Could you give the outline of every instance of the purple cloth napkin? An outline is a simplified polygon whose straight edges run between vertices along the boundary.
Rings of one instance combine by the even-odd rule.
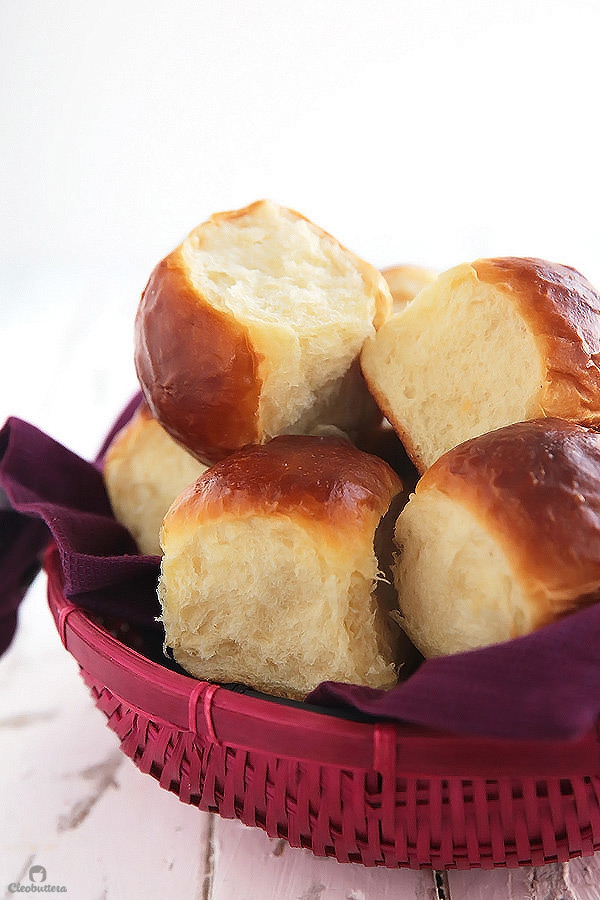
[[[308,699],[317,705],[357,710],[382,719],[401,720],[439,730],[497,738],[559,740],[582,736],[594,727],[600,715],[600,603],[524,637],[489,647],[445,657],[429,659],[403,684],[387,692],[369,688],[328,682],[320,685]]]
[[[105,444],[96,463],[88,463],[31,425],[17,418],[10,418],[0,432],[0,483],[5,501],[0,509],[0,647],[3,651],[11,642],[17,622],[16,609],[40,563],[44,550],[52,537],[58,548],[64,575],[66,597],[91,612],[111,619],[124,620],[134,627],[157,631],[160,627],[155,620],[160,611],[156,590],[160,559],[140,555],[132,535],[114,519],[106,492],[99,464]],[[114,427],[112,434],[130,417],[139,403],[139,398],[134,398]]]
[[[132,536],[113,518],[100,471],[101,457],[112,435],[128,420],[140,401],[134,397],[111,432],[96,462],[88,463],[24,421],[11,417],[0,433],[0,493],[0,653],[9,644],[16,625],[17,608],[50,536],[59,548],[68,598],[94,614],[124,620],[134,629],[146,629],[160,639],[160,626],[154,621],[160,610],[156,594],[159,558],[139,556]],[[479,650],[425,661],[406,682],[387,692],[362,687],[326,682],[308,697],[310,703],[452,732],[499,738],[556,740],[580,737],[596,725],[600,714],[600,603],[523,638]]]
[[[24,595],[40,566],[40,553],[47,543],[49,536],[45,523],[41,520],[30,520],[11,510],[5,493],[0,488],[0,656],[10,644],[17,626],[18,608]]]

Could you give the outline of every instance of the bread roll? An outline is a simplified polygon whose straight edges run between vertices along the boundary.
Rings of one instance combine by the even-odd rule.
[[[163,517],[176,497],[205,471],[206,467],[175,442],[153,418],[146,404],[142,405],[129,422],[120,430],[111,443],[105,456],[103,473],[106,488],[115,518],[127,527],[135,539],[142,554],[160,555],[159,535]]]
[[[422,288],[432,283],[436,280],[438,273],[431,269],[414,265],[403,264],[384,268],[382,273],[390,289],[393,300],[393,312],[402,311],[414,298]]]
[[[403,312],[393,315],[377,333],[366,341],[362,356],[363,372],[382,410],[397,431],[417,467],[423,471],[444,452],[464,440],[510,423],[545,416],[554,416],[585,424],[600,422],[600,297],[586,279],[572,268],[533,259],[506,258],[481,260],[452,268],[419,293]]]
[[[514,424],[463,443],[442,456],[421,478],[414,494],[398,517],[394,536],[399,551],[393,570],[404,630],[425,656],[443,655],[503,641],[528,633],[600,599],[600,434],[557,418]]]
[[[318,424],[332,424],[352,434],[380,415],[363,379],[358,360],[362,344],[390,314],[393,302],[383,275],[340,245],[336,240],[296,212],[262,200],[242,210],[217,214],[194,230],[152,273],[137,312],[135,331],[135,359],[140,385],[153,414],[173,437],[208,464],[249,443],[260,443],[279,433],[307,433]]]
[[[374,552],[374,534],[393,497],[402,489],[399,479],[382,460],[359,451],[346,441],[331,437],[280,436],[263,445],[252,445],[216,464],[176,501],[163,521],[161,541],[164,553],[159,588],[166,643],[181,666],[198,678],[220,682],[241,682],[258,690],[285,697],[302,698],[325,679],[387,688],[397,681],[395,647],[400,631],[377,601],[378,562]]]

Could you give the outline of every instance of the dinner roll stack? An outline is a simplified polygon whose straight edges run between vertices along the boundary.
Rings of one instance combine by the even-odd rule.
[[[395,646],[399,630],[377,599],[378,562],[373,549],[375,531],[402,483],[385,462],[355,449],[348,441],[332,437],[280,436],[262,446],[249,446],[212,467],[174,503],[164,521],[161,539],[164,554],[159,588],[166,643],[181,666],[197,678],[221,682],[241,682],[258,690],[285,697],[302,698],[324,679],[388,688],[397,681]]]
[[[514,424],[465,442],[442,456],[424,475],[397,520],[395,538],[399,553],[393,566],[403,628],[425,657],[449,654],[519,637],[600,599],[600,434],[557,418]]]
[[[172,503],[182,491],[203,473],[207,468],[175,442],[153,418],[147,406],[143,403],[129,422],[120,430],[111,443],[105,455],[103,473],[106,488],[115,518],[126,526],[135,539],[142,554],[160,555],[159,536],[163,518]]]
[[[393,425],[420,471],[424,471],[445,451],[467,439],[511,423],[550,415],[585,424],[600,422],[600,297],[586,279],[572,268],[534,259],[498,258],[460,265],[442,274],[432,285],[424,287],[402,312],[393,315],[378,332],[367,340],[362,355],[363,372],[382,410]]]
[[[261,443],[280,433],[307,433],[320,424],[334,425],[353,435],[381,416],[360,372],[359,355],[364,341],[391,313],[392,298],[384,276],[298,213],[263,200],[242,210],[217,214],[194,230],[152,273],[138,309],[135,332],[135,361],[140,384],[153,414],[172,436],[203,462],[211,463],[250,443]]]

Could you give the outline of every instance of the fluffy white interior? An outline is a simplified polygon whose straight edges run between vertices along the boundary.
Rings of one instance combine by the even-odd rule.
[[[107,457],[104,469],[104,479],[115,518],[127,527],[136,540],[142,554],[160,555],[159,535],[163,518],[174,500],[184,489],[201,475],[206,468],[173,440],[155,420],[134,418],[118,436]]]
[[[372,596],[378,566],[368,542],[351,548],[324,542],[321,534],[282,517],[249,516],[235,519],[223,517],[184,532],[171,525],[163,533],[164,553],[159,591],[167,644],[184,669],[202,679],[249,684],[256,689],[283,696],[302,697],[325,679],[389,687],[395,680],[388,628],[384,630]]]
[[[230,313],[248,329],[253,346],[264,358],[259,371],[263,381],[260,414],[266,438],[289,429],[298,421],[303,421],[303,429],[319,421],[318,408],[339,391],[339,382],[359,353],[365,338],[374,332],[375,300],[352,256],[334,241],[324,237],[306,221],[297,219],[275,204],[266,202],[254,206],[251,213],[229,220],[216,219],[191,235],[183,245],[182,253],[195,288],[217,309]],[[315,411],[308,422],[304,422],[312,407]]]
[[[437,490],[432,489],[412,497],[398,518],[395,531],[395,541],[399,550],[393,570],[403,628],[425,657],[444,655],[504,641],[529,632],[535,627],[535,606],[519,584],[503,550],[467,509]]]
[[[387,416],[406,438],[423,470],[447,450],[467,439],[516,421],[521,421],[541,414],[539,400],[545,374],[543,358],[534,336],[506,290],[478,282],[474,268],[464,265],[447,272],[432,285],[423,289],[403,311],[391,317],[365,347],[362,362],[367,379],[381,397]]]

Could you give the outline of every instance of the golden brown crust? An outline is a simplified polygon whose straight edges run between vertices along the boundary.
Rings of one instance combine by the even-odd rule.
[[[513,295],[532,331],[542,346],[542,355],[546,361],[547,373],[540,399],[541,413],[550,416],[558,416],[582,423],[591,423],[600,421],[600,295],[583,275],[573,268],[539,259],[507,257],[474,261],[473,267],[481,281],[503,287]]]
[[[429,468],[416,487],[416,494],[435,488],[461,503],[495,535],[511,561],[521,582],[532,595],[540,598],[539,625],[600,599],[600,435],[589,429],[558,419],[549,418],[511,425],[465,442],[448,452]]]
[[[111,465],[113,460],[120,456],[124,447],[132,440],[132,435],[139,433],[139,432],[146,422],[152,419],[152,414],[144,398],[142,398],[139,405],[127,423],[115,434],[105,452],[103,462],[103,468],[105,469]]]
[[[258,440],[258,411],[261,382],[258,374],[259,358],[252,348],[246,331],[233,317],[215,309],[191,285],[179,247],[156,267],[142,296],[135,321],[135,364],[141,388],[152,414],[172,436],[201,461],[210,464],[245,444]]]
[[[366,520],[381,518],[388,508],[391,500],[403,488],[400,479],[383,460],[358,450],[344,439],[301,435],[278,436],[263,445],[248,446],[213,466],[179,498],[170,511],[168,519],[206,520],[223,515],[273,514],[298,518],[314,523],[327,523],[332,532],[339,528],[361,531]]]
[[[134,418],[141,423],[144,423],[155,419],[144,397],[141,402],[132,419]]]
[[[214,214],[208,222],[193,230],[183,243],[156,267],[142,296],[135,322],[135,364],[142,391],[153,415],[173,437],[202,462],[209,465],[248,443],[261,442],[265,437],[260,410],[265,369],[263,356],[258,352],[247,328],[238,321],[233,313],[216,308],[192,281],[185,258],[185,247],[201,247],[212,228],[258,213],[266,201],[258,201],[243,209]],[[280,213],[293,220],[303,220],[323,240],[334,244],[348,255],[362,278],[367,292],[375,304],[373,323],[376,328],[391,312],[392,298],[384,278],[377,270],[341,246],[337,240],[296,211],[278,208]],[[364,396],[370,398],[363,383]]]

